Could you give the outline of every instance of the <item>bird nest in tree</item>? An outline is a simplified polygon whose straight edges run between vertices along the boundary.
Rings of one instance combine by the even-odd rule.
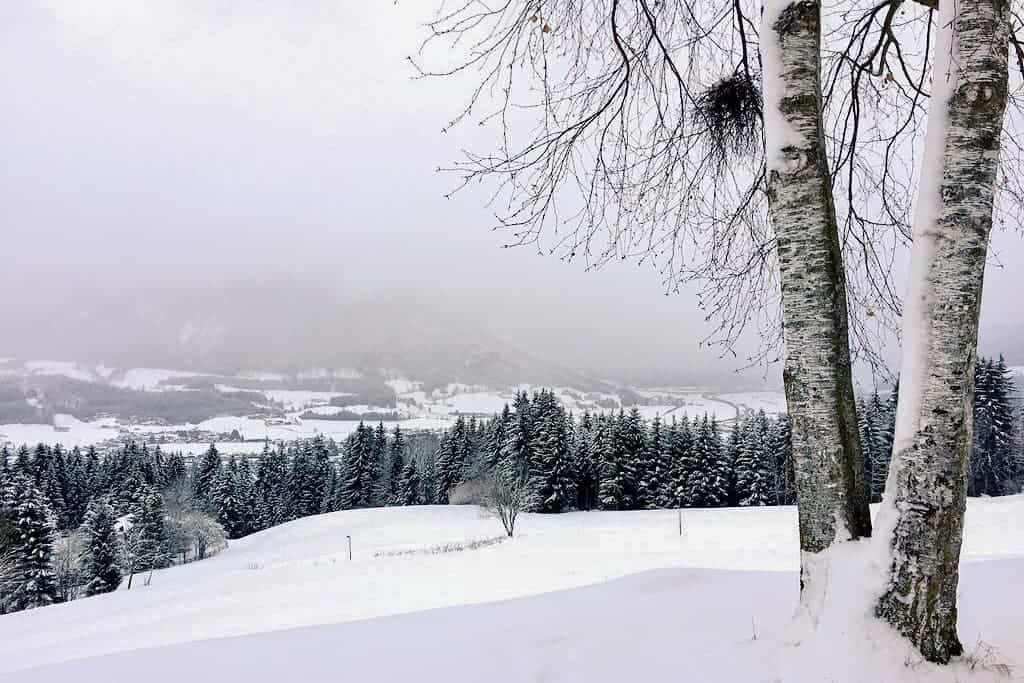
[[[706,141],[712,154],[722,163],[730,156],[753,156],[761,145],[760,130],[763,106],[762,94],[752,78],[747,73],[737,72],[716,82],[697,98],[696,104],[698,113],[703,122]]]

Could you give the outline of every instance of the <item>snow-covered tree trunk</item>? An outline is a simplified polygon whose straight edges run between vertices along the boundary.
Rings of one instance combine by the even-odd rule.
[[[958,568],[964,513],[968,454],[972,435],[972,404],[980,299],[990,230],[1001,133],[1007,98],[1008,5],[1006,0],[977,0],[968,3],[940,0],[930,113],[913,235],[912,265],[904,316],[903,348],[894,455],[879,523],[892,547],[892,582],[877,606],[879,614],[917,645],[927,659],[942,663],[963,651],[956,632]]]
[[[799,512],[800,540],[803,555],[801,582],[805,589],[814,582],[812,557],[836,542],[869,536],[871,529],[851,374],[845,281],[823,130],[820,62],[821,7],[816,0],[766,0],[763,8],[761,42],[769,205],[777,239],[777,253],[781,274],[783,330],[786,347],[784,378],[791,427]]]

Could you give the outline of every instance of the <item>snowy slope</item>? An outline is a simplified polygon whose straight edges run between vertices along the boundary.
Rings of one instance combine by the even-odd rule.
[[[431,546],[500,536],[499,523],[470,507],[428,507],[350,511],[305,519],[234,542],[228,551],[209,560],[156,573],[151,586],[0,618],[0,681],[148,681],[213,680],[223,681],[346,680],[345,672],[362,671],[374,681],[409,680],[407,673],[427,672],[416,680],[565,681],[682,680],[823,680],[821,671],[837,670],[835,680],[986,680],[959,668],[945,678],[897,648],[883,649],[874,678],[842,677],[844,667],[863,674],[863,663],[807,655],[785,644],[785,625],[797,599],[795,512],[792,508],[684,511],[685,534],[680,540],[674,511],[525,516],[518,538],[475,550],[430,554]],[[980,639],[998,649],[1000,660],[1024,661],[1024,615],[1015,596],[1024,567],[1024,497],[970,501],[964,552],[962,635],[970,651]],[[347,535],[353,536],[353,561],[347,560]],[[851,646],[849,657],[864,659],[865,652]],[[465,606],[510,598],[524,598],[496,604]],[[900,677],[886,674],[897,662]]]

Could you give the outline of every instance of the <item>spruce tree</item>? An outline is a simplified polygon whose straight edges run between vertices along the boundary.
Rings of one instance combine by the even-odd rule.
[[[655,509],[668,506],[667,501],[671,500],[670,464],[666,433],[659,415],[652,420],[645,446],[645,454],[643,460],[643,468],[640,480],[640,506],[645,509]]]
[[[645,426],[638,409],[634,406],[629,413],[624,415],[620,412],[614,432],[614,448],[619,460],[618,468],[619,486],[621,493],[621,509],[637,509],[642,503],[640,491],[640,477],[646,454],[646,441]]]
[[[705,414],[696,429],[687,485],[688,503],[695,507],[713,507],[726,505],[727,501],[728,470],[726,465],[723,446],[721,442],[716,421]]]
[[[693,461],[691,455],[694,439],[689,418],[684,414],[679,420],[674,417],[668,441],[668,455],[670,470],[671,492],[671,500],[666,500],[666,507],[681,507],[689,504],[688,491],[688,485]]]
[[[419,505],[424,503],[422,492],[422,484],[415,458],[410,457],[405,463],[401,472],[398,483],[396,504],[401,505]]]
[[[449,494],[458,484],[462,483],[467,466],[466,458],[468,451],[468,437],[465,420],[460,416],[456,421],[455,425],[443,435],[436,454],[435,483],[435,490],[434,497],[437,504],[447,504],[449,500]]]
[[[393,430],[388,450],[387,463],[388,461],[387,494],[384,503],[390,505],[396,505],[401,497],[399,493],[402,473],[405,467],[406,447],[405,439],[400,427],[396,424]]]
[[[735,465],[738,504],[744,506],[759,506],[772,504],[774,488],[771,428],[767,415],[762,410],[745,422],[743,432],[738,440],[739,448]]]
[[[20,473],[12,482],[10,503],[13,519],[13,541],[11,588],[7,599],[11,609],[16,611],[46,606],[57,600],[57,586],[52,564],[54,538],[53,515],[47,500],[32,477]]]
[[[533,409],[524,391],[517,395],[515,410],[508,416],[503,433],[503,443],[501,448],[497,465],[504,473],[513,472],[524,477],[528,476],[529,468],[533,458]]]
[[[596,454],[594,421],[590,414],[585,412],[581,419],[573,445],[573,465],[576,476],[576,486],[577,496],[576,507],[580,510],[591,510],[597,507],[599,498],[600,470]]]
[[[724,446],[724,456],[729,474],[727,480],[726,490],[727,504],[731,506],[739,506],[743,497],[742,487],[744,483],[748,463],[744,454],[746,442],[751,428],[750,419],[737,417],[736,421]]]
[[[390,471],[388,456],[389,452],[386,432],[381,421],[373,432],[371,451],[371,462],[369,470],[369,489],[368,504],[373,507],[385,506],[388,502],[389,494],[388,478]]]
[[[623,510],[628,509],[627,491],[629,475],[624,472],[629,469],[622,454],[617,447],[616,434],[619,428],[619,420],[611,417],[603,417],[598,420],[595,436],[595,458],[599,461],[600,472],[599,502],[602,510]]]
[[[167,567],[171,558],[165,521],[164,501],[161,495],[150,487],[141,497],[132,514],[132,529],[137,535],[138,543],[135,549],[135,571],[142,571]]]
[[[968,490],[969,495],[1001,495],[1008,492],[1009,484],[1016,474],[1016,460],[1013,453],[1014,437],[1014,419],[1011,397],[1013,393],[1012,379],[1006,367],[1004,359],[1000,356],[997,362],[990,359],[979,359],[975,372],[974,421],[974,435],[970,457],[970,474]]]
[[[534,404],[535,418],[528,486],[531,498],[530,509],[537,512],[557,513],[568,510],[575,501],[575,480],[566,415],[551,392],[541,391]]]
[[[373,441],[374,437],[372,428],[360,423],[355,431],[346,442],[345,452],[340,476],[339,501],[342,509],[369,507],[372,503],[374,480],[373,468],[374,446]]]
[[[255,529],[266,529],[283,523],[292,518],[288,482],[288,462],[283,447],[272,449],[266,444],[257,467],[256,479],[254,484],[255,516]]]
[[[81,560],[83,579],[85,583],[83,590],[85,596],[90,596],[110,592],[117,589],[122,579],[120,564],[121,553],[114,510],[105,499],[94,499],[89,503],[83,525],[86,538]]]
[[[193,480],[193,488],[195,496],[200,502],[205,503],[209,502],[209,496],[214,483],[222,469],[222,464],[220,455],[215,445],[211,444],[198,463]]]
[[[795,472],[792,451],[789,421],[787,415],[780,415],[774,424],[771,435],[771,444],[770,451],[773,455],[773,484],[774,502],[778,505],[793,505],[796,501]]]

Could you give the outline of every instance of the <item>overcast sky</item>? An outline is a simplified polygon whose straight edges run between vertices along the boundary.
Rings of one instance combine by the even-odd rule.
[[[466,98],[465,82],[417,81],[405,57],[417,50],[431,1],[211,0],[20,0],[0,3],[0,252],[9,281],[87,277],[105,281],[217,281],[288,274],[323,281],[345,292],[413,290],[475,312],[488,328],[557,360],[649,368],[696,363],[736,367],[696,345],[706,329],[691,296],[664,297],[658,274],[626,263],[595,274],[525,250],[502,249],[482,192],[443,197],[455,180],[435,172],[463,147],[487,148],[490,131],[469,127],[444,135],[440,131]],[[988,273],[983,328],[1021,331],[1024,312],[1018,301],[1024,278],[1013,266]],[[1003,234],[996,239],[1006,265],[1023,252],[1018,238]],[[31,298],[31,286],[15,294]]]

